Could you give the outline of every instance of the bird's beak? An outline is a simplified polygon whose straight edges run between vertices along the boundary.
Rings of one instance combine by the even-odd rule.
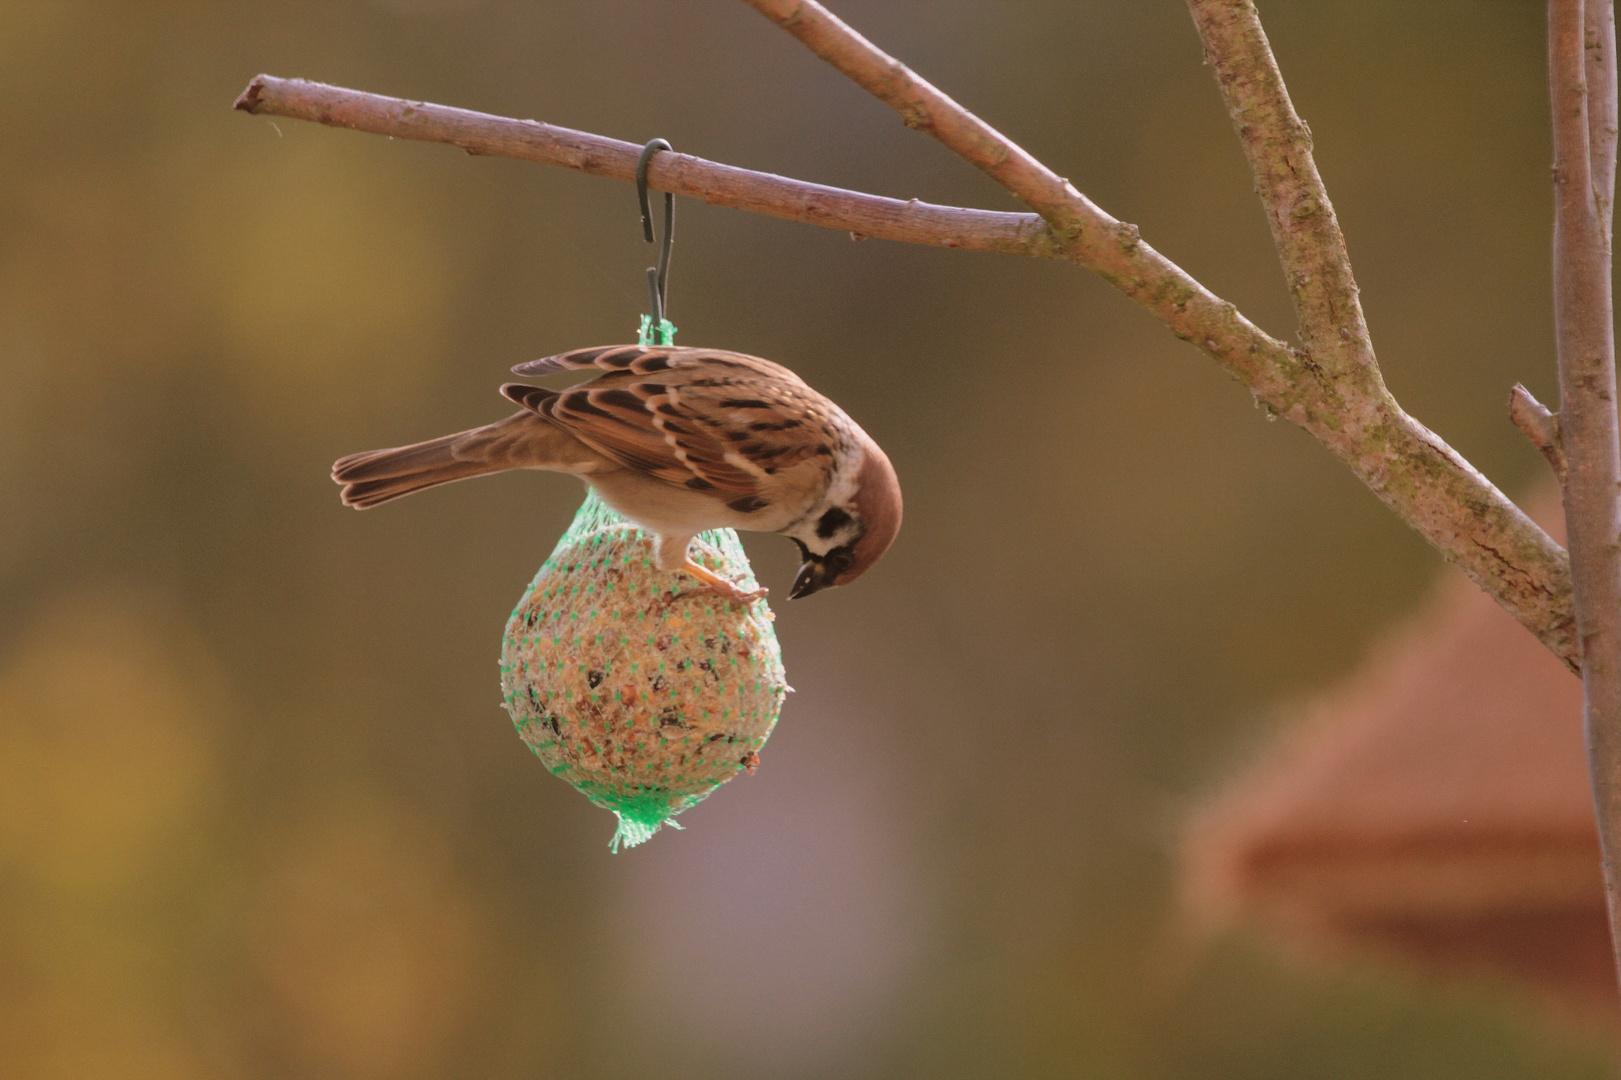
[[[822,560],[812,557],[803,562],[789,594],[789,599],[798,599],[815,593],[833,584],[834,574]]]

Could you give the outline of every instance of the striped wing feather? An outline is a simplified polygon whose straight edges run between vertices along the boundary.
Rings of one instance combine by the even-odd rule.
[[[624,465],[671,484],[714,493],[745,513],[766,505],[777,474],[828,450],[827,403],[788,369],[755,357],[727,351],[670,347],[618,346],[580,350],[516,366],[514,373],[533,376],[573,370],[601,370],[600,376],[561,393],[512,383],[502,389],[508,397],[560,426],[591,447]]]

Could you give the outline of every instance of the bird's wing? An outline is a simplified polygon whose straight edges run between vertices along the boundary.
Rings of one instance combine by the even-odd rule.
[[[726,350],[670,346],[620,345],[580,349],[517,365],[511,369],[516,375],[535,377],[563,372],[595,369],[605,373],[619,372],[640,375],[649,375],[668,370],[687,370],[704,367],[740,373],[747,372],[805,385],[790,369],[758,357]]]
[[[786,368],[752,357],[724,351],[667,347],[622,346],[578,351],[515,367],[517,373],[535,375],[567,370],[598,369],[604,374],[579,386],[558,392],[511,383],[501,389],[506,396],[561,427],[592,448],[630,468],[675,486],[713,493],[744,513],[765,507],[779,471],[821,454],[832,458],[827,403]]]

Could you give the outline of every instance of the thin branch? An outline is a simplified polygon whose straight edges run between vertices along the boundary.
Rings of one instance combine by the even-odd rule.
[[[1098,273],[1241,380],[1269,411],[1303,427],[1349,465],[1371,489],[1569,665],[1577,663],[1565,552],[1449,447],[1382,394],[1348,422],[1346,391],[1307,354],[1271,337],[1138,237],[1136,227],[1116,221],[1075,193],[1086,220],[1074,236],[1061,240],[1040,217],[903,202],[757,173],[666,152],[653,157],[649,186],[763,214],[889,239],[1037,256],[1059,256]],[[294,118],[390,136],[448,143],[472,153],[516,157],[630,182],[640,146],[531,121],[515,120],[295,80],[259,76],[236,103],[247,112]],[[934,90],[936,118],[966,111]],[[890,59],[884,70],[903,80],[916,77]],[[970,129],[958,119],[935,125],[942,131]]]
[[[1372,395],[1384,391],[1343,236],[1313,156],[1312,134],[1294,108],[1252,0],[1188,0],[1188,5],[1219,88],[1250,165],[1295,306],[1301,339],[1321,367]]]
[[[1062,236],[1073,238],[1088,230],[1118,231],[1122,224],[1103,212],[1068,183],[1023,149],[894,58],[888,55],[814,0],[745,0],[749,5],[797,38],[812,52],[900,114],[905,125],[930,134],[975,167],[979,168],[1043,217]]]
[[[1621,708],[1621,427],[1617,414],[1610,247],[1610,207],[1614,192],[1615,46],[1611,3],[1592,0],[1549,0],[1549,60],[1555,184],[1554,271],[1555,321],[1561,396],[1561,424],[1568,464],[1564,501],[1572,564],[1573,597],[1583,661],[1584,719],[1609,906],[1612,943],[1621,964]],[[1587,27],[1584,8],[1594,16],[1595,25]]]
[[[1522,384],[1516,384],[1511,391],[1509,409],[1511,419],[1546,459],[1561,487],[1566,483],[1567,464],[1559,418],[1542,404]]]
[[[647,175],[652,188],[787,220],[849,231],[865,237],[998,253],[1050,257],[1062,254],[1038,215],[950,207],[866,194],[733,167],[680,153],[664,152],[652,157]],[[632,183],[641,145],[529,120],[517,120],[468,110],[374,94],[309,81],[260,75],[239,95],[234,108],[250,113],[292,118],[397,138],[448,143],[475,155],[497,156],[557,166]]]

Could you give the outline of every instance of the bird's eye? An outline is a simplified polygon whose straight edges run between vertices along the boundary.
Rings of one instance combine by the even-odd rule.
[[[847,546],[832,549],[822,560],[825,567],[835,575],[842,573],[852,565],[854,558],[853,548]]]

